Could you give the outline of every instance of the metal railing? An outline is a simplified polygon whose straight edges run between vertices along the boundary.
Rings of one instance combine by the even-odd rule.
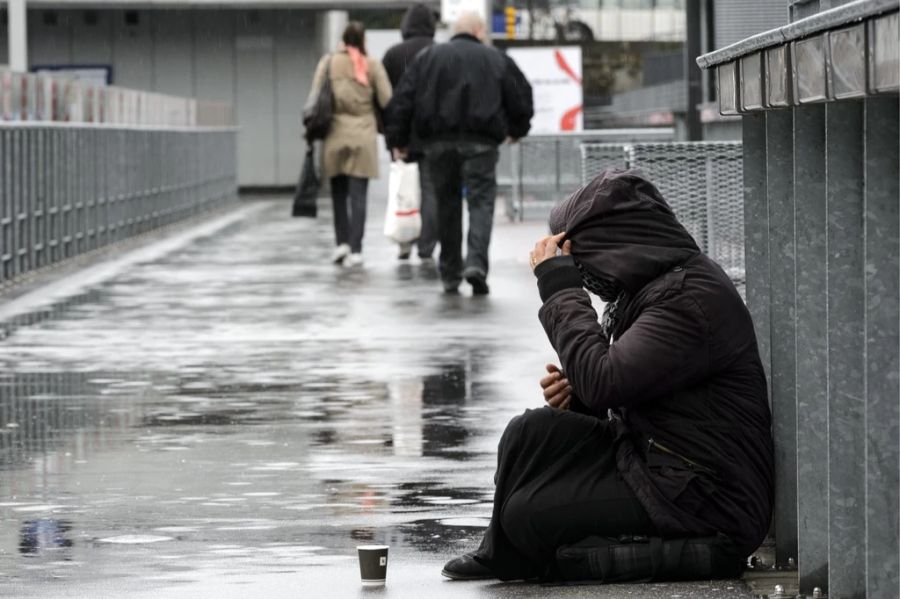
[[[196,123],[226,122],[229,111],[216,104],[199,109],[195,101],[126,90],[101,89],[64,80],[0,71],[0,107],[6,120],[0,120],[0,286],[29,272],[194,215],[236,198],[236,129],[230,126],[200,127]],[[44,89],[47,96],[32,95]],[[53,90],[65,90],[56,96]]]
[[[699,65],[717,70],[719,111],[741,115],[743,130],[747,304],[755,324],[761,357],[769,378],[775,455],[775,563],[797,582],[791,592],[809,595],[817,587],[834,597],[900,597],[900,355],[897,344],[900,339],[900,220],[898,214],[900,147],[900,1],[821,2],[791,1],[793,22],[698,58]]]
[[[100,123],[135,126],[197,127],[229,127],[234,125],[232,108],[229,104],[205,101],[150,92],[103,85],[63,76],[39,75],[0,69],[0,121],[45,121],[76,123]]]
[[[545,215],[551,207],[581,185],[582,177],[581,144],[586,143],[630,143],[644,141],[661,141],[673,139],[674,130],[670,128],[639,128],[635,129],[608,129],[565,134],[531,135],[514,144],[502,146],[498,170],[498,183],[505,193],[507,215],[514,220],[523,220],[529,212]]]

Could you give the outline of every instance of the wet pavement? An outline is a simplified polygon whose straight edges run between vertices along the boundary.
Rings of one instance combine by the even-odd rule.
[[[527,262],[528,250],[545,229],[541,223],[512,224],[498,218],[492,250],[491,295],[482,297],[443,295],[433,266],[396,262],[394,248],[380,234],[382,205],[372,202],[363,269],[342,269],[329,263],[332,233],[327,212],[317,221],[288,219],[289,205],[282,200],[248,202],[190,234],[164,240],[56,283],[52,302],[41,289],[12,301],[0,297],[0,477],[0,596],[31,597],[557,597],[733,597],[747,594],[741,582],[601,587],[567,587],[443,581],[438,571],[445,560],[475,546],[490,514],[496,443],[509,418],[541,403],[537,381],[554,355],[535,316],[540,303]],[[391,546],[387,588],[361,589],[354,546],[380,542]]]

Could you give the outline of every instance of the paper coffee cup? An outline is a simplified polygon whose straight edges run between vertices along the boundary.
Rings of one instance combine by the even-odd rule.
[[[384,545],[365,545],[357,547],[359,560],[361,578],[363,586],[381,586],[385,584],[386,576],[388,553],[389,546]]]

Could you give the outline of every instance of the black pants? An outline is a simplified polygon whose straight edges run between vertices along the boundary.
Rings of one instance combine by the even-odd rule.
[[[445,286],[459,285],[463,277],[464,270],[485,277],[488,272],[488,252],[492,230],[496,188],[496,165],[498,158],[497,146],[482,143],[465,141],[449,142],[431,142],[426,149],[426,158],[437,198],[439,235],[441,246],[439,266]],[[464,186],[469,210],[469,227],[465,265],[462,256],[462,199]]]
[[[431,257],[437,244],[439,236],[439,226],[436,200],[433,181],[427,160],[422,159],[418,161],[419,169],[421,196],[420,213],[422,221],[422,230],[417,243],[418,256],[422,258]]]
[[[348,244],[352,253],[360,253],[362,249],[362,241],[365,228],[368,179],[344,175],[340,175],[331,178],[331,189],[334,217],[334,225],[337,245]]]
[[[503,580],[543,577],[553,563],[557,547],[579,541],[589,536],[656,535],[656,530],[645,510],[616,470],[613,432],[608,421],[546,407],[527,411],[510,422],[501,439],[498,451],[498,466],[495,478],[496,488],[492,518],[476,557]]]

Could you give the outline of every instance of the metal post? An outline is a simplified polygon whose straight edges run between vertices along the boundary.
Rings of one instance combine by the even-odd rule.
[[[702,127],[697,106],[703,101],[702,74],[695,61],[698,56],[702,54],[702,12],[699,0],[693,0],[685,3],[686,31],[686,41],[684,47],[684,54],[686,85],[686,110],[685,114],[686,136],[687,141],[697,141],[702,139]]]
[[[745,248],[746,289],[747,305],[753,319],[762,364],[769,379],[771,361],[770,340],[770,304],[769,249],[768,238],[769,232],[766,185],[766,118],[763,114],[744,115],[742,124]],[[768,394],[771,398],[771,387]]]
[[[705,232],[703,243],[707,255],[718,261],[719,260],[717,244],[715,217],[718,202],[722,200],[719,196],[716,183],[715,170],[715,158],[712,156],[706,156],[704,161],[705,163],[706,200],[705,204],[706,212],[706,221]]]

